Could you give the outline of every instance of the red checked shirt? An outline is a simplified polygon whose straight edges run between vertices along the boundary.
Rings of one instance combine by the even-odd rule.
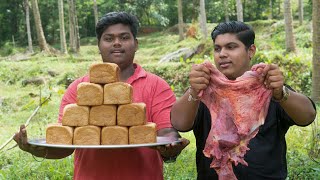
[[[127,148],[123,149],[76,149],[74,157],[74,180],[97,180],[101,179],[116,180],[163,180],[163,162],[159,153],[155,150],[148,148]],[[147,121],[157,123],[157,130],[164,128],[172,127],[170,121],[170,110],[176,99],[175,96],[170,87],[163,79],[153,74],[147,72],[140,66],[134,63],[135,73],[125,82],[133,85],[133,102],[144,102],[146,105],[146,109]],[[89,78],[88,75],[76,80],[69,86],[64,95],[60,106],[59,121],[60,123],[62,117],[63,109],[67,104],[76,103],[77,91],[77,85],[82,82],[88,82]]]

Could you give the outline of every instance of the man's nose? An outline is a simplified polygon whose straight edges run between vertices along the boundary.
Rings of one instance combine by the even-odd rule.
[[[121,39],[119,38],[115,38],[113,44],[113,46],[118,47],[122,46],[121,45]]]
[[[225,48],[221,48],[220,53],[219,51],[219,56],[222,57],[228,56],[227,55],[227,50]]]

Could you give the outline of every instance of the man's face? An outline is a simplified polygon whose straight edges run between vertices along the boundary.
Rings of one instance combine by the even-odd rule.
[[[115,63],[119,66],[121,70],[123,70],[132,65],[134,59],[135,51],[136,51],[138,47],[138,43],[136,39],[134,39],[133,35],[130,30],[130,28],[128,25],[120,24],[116,24],[110,26],[103,32],[98,46],[103,60],[103,62]]]
[[[240,76],[246,71],[250,70],[250,60],[253,56],[255,52],[255,47],[253,44],[247,51],[245,45],[239,40],[238,39],[235,34],[227,33],[226,34],[222,34],[217,36],[214,43],[214,59],[217,69],[221,72],[229,79],[233,80]]]

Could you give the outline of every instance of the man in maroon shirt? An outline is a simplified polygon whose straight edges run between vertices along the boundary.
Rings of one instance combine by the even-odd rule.
[[[133,63],[135,53],[138,48],[138,40],[136,39],[138,24],[138,20],[132,15],[122,12],[112,12],[103,16],[97,24],[96,29],[99,49],[103,62],[115,63],[121,68],[120,77],[120,81],[128,83],[133,86],[133,102],[142,102],[146,104],[148,122],[153,122],[157,124],[157,135],[175,138],[180,138],[178,132],[171,126],[170,119],[170,111],[172,106],[176,99],[169,85],[161,78],[153,74],[146,72],[142,67],[137,64]],[[181,138],[182,143],[174,144],[169,144],[165,146],[160,146],[155,149],[146,148],[108,149],[79,149],[75,150],[75,162],[74,179],[134,179],[159,179],[163,179],[163,160],[174,158],[190,143],[187,139]],[[34,147],[27,143],[27,135],[25,127],[21,125],[20,130],[15,136],[14,139],[18,144],[21,149],[39,157],[43,157],[49,159],[58,159],[66,157],[72,154],[74,150],[70,149]],[[76,88],[79,83],[84,82],[88,82],[88,76],[86,75],[74,81],[68,88],[61,102],[59,117],[59,122],[61,122],[62,113],[65,105],[75,103],[77,94]]]

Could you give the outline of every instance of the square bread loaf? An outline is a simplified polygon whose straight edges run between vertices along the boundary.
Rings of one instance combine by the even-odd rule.
[[[59,144],[72,145],[73,141],[73,128],[68,126],[62,126],[61,123],[52,123],[54,124],[49,124],[46,129],[46,143],[49,144]]]
[[[127,83],[121,82],[114,82],[116,83],[105,84],[104,87],[104,104],[128,104],[132,102],[133,89],[131,85]]]
[[[102,105],[100,106],[92,106],[90,110],[89,120],[89,124],[91,125],[102,126],[115,126],[116,124],[116,123],[117,105]]]
[[[128,129],[127,127],[117,126],[109,126],[107,127],[103,127],[101,133],[101,145],[121,145],[128,144]]]
[[[89,78],[91,83],[104,84],[111,83],[119,81],[119,75],[120,69],[117,64],[113,63],[98,63],[90,66],[89,71]]]
[[[62,119],[62,125],[67,126],[85,126],[89,124],[89,107],[87,106],[80,106],[76,104],[69,104],[64,107]]]
[[[89,125],[88,126],[78,127],[76,127],[74,131],[73,144],[76,145],[100,145],[100,142],[101,128],[97,126],[93,126]]]
[[[137,144],[152,143],[156,143],[157,141],[157,137],[156,124],[151,122],[146,123],[148,124],[136,126],[131,126],[129,129],[129,144]]]
[[[101,85],[92,83],[85,82],[81,82],[83,83],[78,84],[77,89],[77,104],[80,105],[94,106],[95,105],[102,105],[103,103],[103,88]]]
[[[124,126],[131,126],[142,125],[146,124],[146,105],[143,103],[130,103],[132,104],[119,105],[117,112],[117,125]]]

